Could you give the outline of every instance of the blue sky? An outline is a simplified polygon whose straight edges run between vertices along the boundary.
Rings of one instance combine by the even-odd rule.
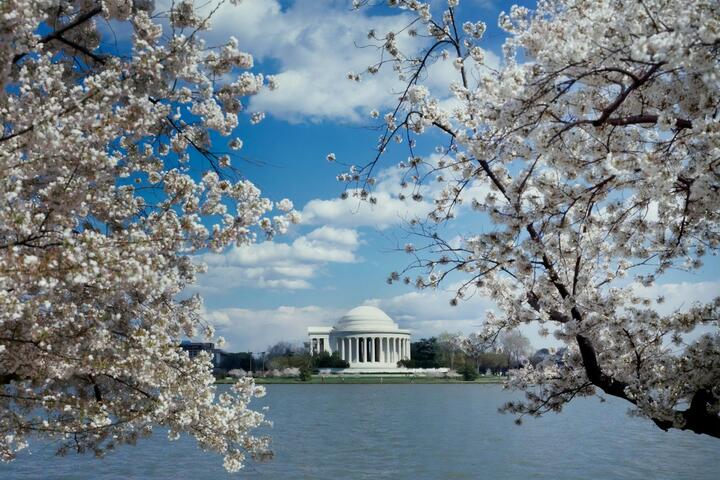
[[[487,310],[494,307],[488,299],[475,298],[450,308],[450,291],[418,292],[403,286],[388,286],[385,281],[390,271],[403,269],[410,259],[397,249],[406,243],[402,219],[422,214],[427,204],[405,204],[392,195],[399,189],[394,162],[408,155],[403,147],[391,151],[381,170],[378,192],[387,200],[376,207],[338,199],[344,187],[334,178],[342,170],[325,159],[330,151],[343,163],[363,165],[373,158],[378,133],[368,113],[373,109],[384,111],[392,106],[398,86],[390,69],[360,84],[345,79],[347,71],[361,71],[376,59],[376,50],[356,48],[353,42],[366,43],[367,30],[374,27],[380,32],[408,23],[407,13],[380,7],[354,12],[350,10],[351,1],[313,0],[244,0],[239,7],[223,7],[217,14],[208,41],[218,43],[234,34],[242,48],[254,55],[258,72],[278,75],[280,89],[250,98],[248,111],[265,111],[267,118],[257,126],[242,120],[237,133],[245,143],[234,164],[271,199],[290,198],[305,219],[287,235],[251,247],[233,248],[219,255],[203,255],[210,268],[197,287],[205,299],[206,317],[227,340],[226,349],[260,351],[280,340],[301,342],[309,325],[332,325],[342,313],[359,304],[370,303],[385,309],[402,327],[413,329],[414,339],[447,330],[468,333],[478,328]],[[720,291],[715,262],[696,276],[667,276],[666,295],[668,309],[695,299],[704,300]],[[503,36],[497,27],[497,15],[512,3],[496,0],[464,0],[459,11],[460,20],[484,20],[488,26],[484,47],[490,62],[499,60]],[[478,219],[463,213],[446,233],[449,237],[469,233],[481,226]],[[429,86],[440,89],[453,73],[452,67],[439,65],[433,73],[438,82]],[[536,348],[554,343],[551,339],[540,339],[533,329],[526,330]]]

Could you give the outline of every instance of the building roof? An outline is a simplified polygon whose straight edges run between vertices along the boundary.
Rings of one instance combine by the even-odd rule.
[[[351,310],[344,315],[334,327],[334,331],[361,331],[384,332],[398,332],[400,327],[384,312],[377,307],[369,306],[359,306]]]
[[[405,329],[400,329],[398,325],[387,314],[377,307],[371,306],[359,306],[349,311],[340,319],[336,325],[332,327],[324,326],[312,326],[308,327],[308,335],[326,335],[358,332],[379,333],[388,333],[410,335],[410,331]]]

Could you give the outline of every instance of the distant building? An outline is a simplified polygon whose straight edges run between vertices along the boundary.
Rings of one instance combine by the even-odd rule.
[[[547,348],[542,348],[536,351],[528,361],[534,366],[542,363],[554,363],[559,366],[562,366],[564,363],[564,356],[567,351],[566,346],[561,348],[553,351]]]
[[[183,341],[180,345],[181,349],[188,352],[190,359],[194,359],[202,351],[206,351],[210,353],[212,357],[212,362],[215,367],[219,366],[222,361],[223,350],[214,348],[214,343],[208,342],[197,342]]]
[[[374,369],[395,369],[399,360],[410,359],[410,331],[402,329],[384,312],[376,307],[368,306],[359,306],[346,313],[334,327],[308,327],[308,334],[310,341],[310,354],[315,355],[325,352],[331,353],[338,352],[341,358],[349,363],[351,368]]]

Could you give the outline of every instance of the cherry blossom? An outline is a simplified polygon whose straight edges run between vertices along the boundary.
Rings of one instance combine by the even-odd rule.
[[[214,149],[240,149],[243,140],[229,137],[242,122],[243,98],[264,89],[265,77],[251,71],[254,59],[232,38],[220,46],[206,46],[201,34],[209,25],[209,14],[198,12],[191,1],[173,2],[170,11],[156,11],[152,1],[108,0],[99,1],[9,0],[0,3],[0,169],[0,384],[0,459],[10,461],[36,437],[57,440],[60,452],[91,452],[99,456],[122,444],[133,444],[159,426],[167,430],[171,439],[184,432],[195,437],[201,448],[222,454],[227,470],[239,470],[249,457],[262,458],[270,455],[268,438],[254,435],[252,430],[267,423],[262,413],[249,409],[249,402],[264,392],[245,377],[221,395],[214,386],[210,358],[205,354],[192,361],[178,347],[181,338],[215,334],[201,318],[202,299],[182,293],[202,270],[193,253],[253,242],[258,235],[272,237],[300,219],[289,200],[280,201],[278,214],[268,218],[274,204],[230,165],[230,157]],[[118,51],[114,31],[129,31],[129,51]],[[246,125],[263,117],[258,111]]]
[[[436,288],[447,278],[464,279],[451,300],[451,306],[477,293],[494,299],[499,312],[488,312],[481,338],[491,341],[523,324],[536,325],[542,334],[551,334],[569,346],[562,362],[519,369],[507,385],[525,391],[526,400],[506,405],[506,410],[524,416],[559,410],[575,397],[602,393],[628,400],[635,414],[651,419],[661,429],[677,428],[720,437],[720,341],[718,326],[720,299],[669,314],[659,314],[654,300],[636,295],[638,285],[651,286],[671,269],[695,270],[720,247],[720,3],[701,0],[644,0],[639,2],[567,0],[539,0],[536,10],[515,6],[499,17],[499,24],[507,33],[501,66],[484,63],[483,22],[456,22],[456,0],[450,1],[437,19],[430,1],[398,0],[389,3],[416,14],[411,30],[372,33],[385,65],[390,65],[407,84],[395,109],[379,115],[385,120],[375,159],[337,178],[356,187],[351,192],[364,192],[395,135],[408,137],[411,157],[398,165],[406,172],[402,183],[414,185],[412,199],[432,195],[436,210],[414,223],[420,240],[407,250],[414,260],[403,272],[393,272],[388,280],[412,283],[419,288]],[[485,227],[465,234],[461,241],[443,240],[443,225],[471,218]],[[413,147],[415,136],[429,132],[444,139],[436,153],[425,157]],[[424,31],[427,41],[420,51],[400,51],[400,37]],[[455,79],[440,89],[432,72],[456,70]],[[375,65],[359,77],[374,73]],[[439,180],[441,187],[426,185]]]

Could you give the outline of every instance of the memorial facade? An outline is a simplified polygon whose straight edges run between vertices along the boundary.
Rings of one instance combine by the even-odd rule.
[[[342,359],[346,360],[350,364],[350,368],[370,368],[387,369],[398,368],[397,363],[401,360],[410,358],[410,330],[401,329],[384,311],[372,306],[359,306],[349,311],[332,327],[308,327],[311,354],[315,355],[325,352],[332,353],[337,351]]]

